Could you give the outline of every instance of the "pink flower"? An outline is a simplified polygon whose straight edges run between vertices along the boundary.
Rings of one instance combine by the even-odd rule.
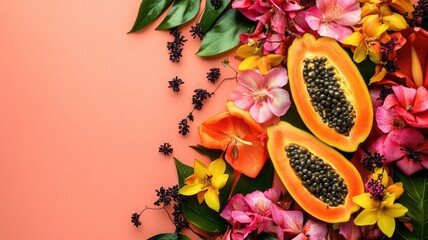
[[[326,235],[328,230],[325,223],[313,219],[309,219],[304,226],[301,232],[295,237],[291,240],[324,240],[326,239]]]
[[[339,233],[343,236],[348,240],[360,240],[362,237],[362,233],[360,227],[355,225],[354,223],[354,219],[352,216],[351,218],[348,222],[344,223],[340,223],[339,228]]]
[[[378,128],[384,133],[388,133],[392,131],[401,129],[406,126],[405,122],[400,116],[394,108],[389,108],[389,109],[383,106],[379,106],[376,110],[375,116]]]
[[[353,32],[349,27],[354,25],[360,21],[361,8],[358,0],[316,0],[316,7],[309,8],[305,15],[305,19],[308,25],[313,30],[318,32],[321,36],[325,36],[333,38],[341,42],[348,36]]]
[[[259,123],[265,123],[277,117],[279,117],[285,114],[291,105],[290,98],[288,92],[281,88],[288,82],[287,71],[283,68],[274,68],[264,76],[257,70],[252,69],[238,73],[238,82],[240,85],[232,91],[231,97],[237,107],[249,111],[250,115]]]
[[[428,128],[428,90],[424,87],[420,87],[416,89],[412,88],[408,88],[400,85],[401,86],[393,86],[392,88],[395,94],[391,94],[386,97],[383,106],[388,109],[394,108],[398,114],[408,125],[419,128]]]
[[[396,164],[401,171],[408,176],[423,169],[428,169],[428,143],[422,133],[412,128],[403,128],[403,129],[394,131],[383,137],[379,138],[375,144],[376,146],[376,151],[383,155],[386,159],[386,163],[396,162]]]

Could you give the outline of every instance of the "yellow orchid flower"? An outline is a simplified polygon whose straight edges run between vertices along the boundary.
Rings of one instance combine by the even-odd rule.
[[[372,193],[364,193],[352,198],[352,201],[364,209],[354,220],[355,225],[362,226],[377,224],[379,228],[386,236],[390,237],[393,235],[395,228],[395,218],[402,217],[409,209],[398,203],[394,203],[395,199],[399,198],[404,191],[402,183],[399,182],[394,184],[389,185],[384,191],[382,198],[380,199],[373,198]],[[378,169],[372,176],[381,175],[383,176],[379,183],[383,186],[388,182],[386,171],[380,170]],[[386,179],[384,178],[386,174]]]
[[[390,7],[387,5],[383,5],[379,8],[380,10],[380,18],[382,19],[382,23],[388,24],[388,31],[400,31],[408,28],[408,25],[404,17],[400,14],[391,11]]]
[[[208,167],[195,158],[194,165],[194,173],[183,181],[186,185],[179,189],[179,193],[186,196],[189,196],[197,194],[197,197],[200,204],[205,200],[205,201],[210,208],[218,212],[220,208],[219,193],[219,189],[224,187],[230,175],[224,173],[226,169],[226,164],[223,159],[220,158],[216,160],[211,162]]]
[[[236,57],[241,58],[239,59],[244,59],[238,67],[238,70],[242,71],[250,69],[258,68],[261,73],[265,75],[271,70],[273,66],[276,66],[280,64],[284,58],[284,56],[277,54],[272,54],[262,55],[261,50],[254,44],[250,44],[241,45],[236,51]]]
[[[362,62],[366,58],[367,54],[374,63],[379,64],[381,60],[380,45],[379,40],[382,34],[385,33],[389,26],[386,24],[380,22],[379,15],[375,14],[373,15],[369,15],[363,18],[362,23],[363,21],[362,28],[358,31],[354,32],[343,41],[344,44],[356,47],[353,56],[353,60],[358,63]]]

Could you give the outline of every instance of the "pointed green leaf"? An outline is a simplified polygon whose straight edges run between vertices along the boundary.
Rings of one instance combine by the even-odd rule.
[[[184,217],[185,215],[186,220],[201,229],[210,232],[222,232],[226,231],[228,225],[227,221],[220,216],[219,213],[209,208],[205,203],[199,204],[196,196],[189,196],[184,199],[181,204]],[[228,198],[231,190],[234,171],[229,164],[226,164],[226,169],[225,173],[229,174],[228,180],[226,184],[223,188],[219,190],[220,194],[219,196],[220,200],[221,207],[220,212],[224,207]],[[174,158],[175,160],[178,175],[180,186],[184,186],[184,179],[191,175],[194,171],[193,168],[182,163],[177,159]]]
[[[138,14],[133,27],[132,28],[129,33],[135,32],[140,30],[142,29],[155,20],[170,6],[173,1],[174,0],[143,0],[140,6]]]
[[[159,30],[170,29],[181,25],[193,19],[197,14],[199,10],[200,4],[200,0],[176,0],[165,18],[161,23],[156,29]]]
[[[201,145],[196,145],[198,146],[189,146],[193,149],[199,153],[203,155],[208,156],[211,160],[215,160],[219,158],[223,152],[222,150],[216,149],[212,149],[206,148]]]
[[[409,231],[403,224],[399,223],[392,239],[428,239],[428,174],[426,170],[409,177],[405,175],[397,168],[394,169],[394,181],[403,183],[405,191],[396,201],[408,208],[408,212],[406,214],[412,219],[410,222],[413,226],[413,232]]]
[[[211,0],[206,0],[205,10],[199,23],[199,25],[201,28],[203,33],[205,33],[209,30],[213,23],[217,20],[220,15],[227,7],[231,1],[232,0],[226,0],[222,1],[221,6],[220,8],[216,9],[214,7],[211,2]]]
[[[239,35],[242,33],[247,33],[252,32],[255,26],[255,22],[253,22],[244,17],[241,13],[234,9],[229,9],[228,11],[221,15],[204,37],[202,41],[201,45],[196,55],[203,56],[211,56],[225,52],[232,49],[237,46],[240,42]]]
[[[244,195],[252,192],[257,190],[264,191],[272,187],[274,172],[274,168],[272,163],[270,159],[268,159],[265,164],[258,176],[255,178],[250,178],[242,174],[238,180],[233,191],[232,196],[238,193],[242,193]]]
[[[169,233],[171,234],[159,234],[152,237],[147,240],[190,240],[190,238],[184,235],[179,234],[175,234]]]

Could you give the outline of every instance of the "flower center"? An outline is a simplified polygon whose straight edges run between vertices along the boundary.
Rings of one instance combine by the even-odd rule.
[[[406,111],[411,112],[412,112],[412,106],[411,105],[407,105],[406,107]]]
[[[403,150],[407,151],[406,157],[410,160],[411,160],[415,162],[422,162],[422,160],[420,156],[419,157],[420,153],[420,152],[416,150],[409,147],[407,147]]]
[[[202,189],[203,188],[211,187],[212,183],[211,180],[213,176],[208,174],[206,174],[203,179],[203,185]]]
[[[396,118],[398,119],[394,119],[393,122],[393,126],[398,129],[403,129],[401,128],[405,127],[405,122],[400,118]]]
[[[325,16],[324,21],[327,22],[333,21],[340,17],[342,14],[342,8],[341,6],[333,5],[334,6],[329,6],[326,12]]]
[[[372,179],[369,181],[368,181],[366,186],[370,194],[372,199],[377,200],[382,200],[384,196],[384,192],[385,188],[383,184],[382,183],[382,176],[380,173],[377,180],[373,179]]]
[[[266,99],[268,96],[268,91],[265,89],[260,90],[256,89],[254,89],[252,93],[253,100],[257,103],[257,102],[266,100]]]

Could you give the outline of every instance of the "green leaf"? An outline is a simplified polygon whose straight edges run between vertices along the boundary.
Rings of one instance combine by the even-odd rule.
[[[189,146],[193,149],[199,153],[208,157],[212,160],[215,160],[221,157],[221,155],[223,152],[222,150],[216,149],[212,149],[206,148],[201,145],[196,145],[198,146]]]
[[[375,70],[376,64],[368,58],[365,59],[365,60],[359,63],[356,63],[354,62],[359,70],[363,78],[367,85],[369,84],[370,80],[371,77],[375,74]],[[346,53],[347,52],[351,59],[352,59],[353,55],[353,53],[350,48],[345,48]]]
[[[147,240],[190,240],[190,238],[184,235],[179,234],[175,234],[169,233],[171,234],[159,234],[152,237]]]
[[[143,0],[140,6],[138,14],[133,27],[132,28],[129,33],[135,32],[140,30],[142,29],[155,20],[170,6],[173,1],[174,0]]]
[[[184,184],[184,180],[188,177],[194,173],[194,172],[193,168],[182,163],[177,159],[175,157],[174,159],[176,166],[179,183],[179,186],[183,186]]]
[[[237,46],[240,42],[239,36],[241,33],[245,33],[252,32],[255,26],[255,22],[250,21],[235,9],[229,9],[229,10],[220,16],[220,17],[211,28],[204,37],[201,43],[201,45],[196,55],[203,56],[211,56],[225,52]]]
[[[270,159],[268,159],[265,164],[260,173],[256,178],[250,178],[242,174],[238,180],[233,191],[232,196],[238,193],[247,194],[252,192],[256,190],[264,191],[272,187],[274,172],[274,168],[272,163]]]
[[[394,173],[394,181],[403,183],[405,191],[396,201],[408,208],[408,212],[406,214],[412,219],[410,222],[414,227],[412,232],[407,229],[403,224],[398,224],[393,239],[428,239],[428,174],[425,170],[417,174],[415,174],[409,177],[403,174],[399,169],[395,168]]]
[[[179,26],[193,19],[197,14],[199,10],[200,4],[200,0],[176,0],[165,18],[161,23],[156,29],[158,30],[169,29]]]
[[[190,222],[194,225],[203,230],[210,232],[222,232],[226,231],[228,226],[228,222],[219,215],[219,213],[209,208],[205,203],[199,204],[196,196],[191,196],[185,198],[181,203],[184,217],[185,216],[186,220]],[[228,180],[226,184],[223,188],[219,190],[220,194],[219,196],[222,209],[225,205],[231,191],[233,175],[234,171],[229,164],[227,164],[225,173],[229,174]],[[194,173],[193,168],[182,163],[177,159],[174,158],[176,165],[179,182],[182,187],[184,184],[184,179]]]
[[[227,7],[231,1],[232,0],[228,0],[222,1],[222,5],[219,9],[215,9],[213,5],[211,4],[211,0],[206,0],[205,10],[199,23],[199,25],[201,28],[203,33],[205,33],[209,30],[213,23],[214,23]]]

